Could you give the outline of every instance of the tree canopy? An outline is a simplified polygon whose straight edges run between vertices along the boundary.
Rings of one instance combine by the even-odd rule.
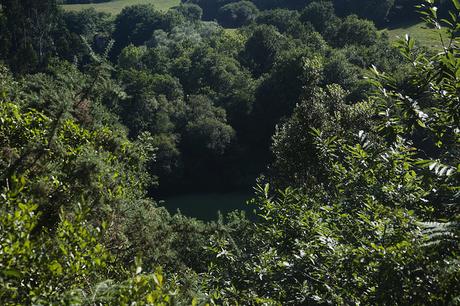
[[[460,210],[460,110],[459,1],[424,1],[419,8],[423,20],[440,41],[439,49],[423,47],[409,35],[392,44],[379,27],[413,8],[414,1],[332,1],[318,0],[268,1],[188,0],[163,13],[151,5],[127,6],[116,17],[93,10],[66,12],[54,1],[4,0],[0,12],[0,303],[7,305],[37,304],[56,305],[285,305],[363,304],[368,305],[456,305],[460,299]],[[233,191],[253,187],[254,194],[245,211],[234,211],[205,222],[164,208],[164,197],[185,193]]]

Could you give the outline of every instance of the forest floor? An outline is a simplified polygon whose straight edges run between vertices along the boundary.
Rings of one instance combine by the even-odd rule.
[[[415,23],[411,22],[412,23],[406,23],[398,24],[381,31],[387,31],[391,41],[396,41],[400,38],[404,38],[407,33],[416,40],[416,44],[426,47],[430,49],[439,49],[441,46],[441,42],[439,34],[442,33],[443,38],[446,44],[448,43],[446,31],[434,31],[428,27],[426,25],[424,22]]]
[[[109,13],[114,15],[119,13],[124,7],[132,5],[141,4],[147,4],[151,3],[157,8],[161,10],[166,10],[174,6],[179,5],[180,0],[117,0],[113,1],[101,3],[83,4],[71,4],[63,5],[65,10],[74,11],[78,11],[89,8],[94,8],[98,11]]]

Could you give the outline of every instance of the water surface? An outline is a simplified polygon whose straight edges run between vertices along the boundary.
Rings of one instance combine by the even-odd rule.
[[[245,203],[255,195],[249,192],[233,192],[231,193],[202,193],[188,194],[176,196],[172,196],[165,199],[163,205],[172,213],[176,212],[180,210],[182,214],[199,219],[206,220],[216,220],[219,211],[222,213],[227,213],[234,210],[243,210],[247,212],[247,216],[251,214],[254,208],[252,205],[248,205]]]

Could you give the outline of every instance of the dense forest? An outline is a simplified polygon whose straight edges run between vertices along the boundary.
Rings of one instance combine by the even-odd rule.
[[[129,5],[115,16],[93,10],[65,11],[58,0],[0,0],[0,305],[10,305],[460,305],[460,1],[410,0],[186,0],[167,11],[157,11],[153,5]],[[203,221],[166,210],[161,201],[162,197],[194,191],[230,191],[252,187],[254,196],[247,204],[254,217],[241,210],[219,215],[214,221]],[[423,47],[408,34],[393,44],[382,27],[408,20],[423,20],[432,31],[439,33],[439,49]]]

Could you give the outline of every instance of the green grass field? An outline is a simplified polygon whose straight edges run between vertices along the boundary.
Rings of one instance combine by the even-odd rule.
[[[114,14],[118,14],[124,7],[137,4],[148,4],[150,3],[160,10],[166,10],[170,8],[179,4],[181,0],[115,0],[115,1],[93,4],[81,4],[63,5],[65,10],[73,11],[77,11],[89,8],[94,8],[98,11]]]
[[[439,31],[432,29],[428,28],[425,23],[421,22],[414,24],[401,24],[386,30],[387,30],[391,41],[396,41],[399,37],[404,38],[405,35],[408,34],[416,40],[416,44],[427,47],[432,50],[441,48],[441,43],[439,33]],[[447,36],[445,32],[441,32],[443,33],[443,39],[447,40]]]

